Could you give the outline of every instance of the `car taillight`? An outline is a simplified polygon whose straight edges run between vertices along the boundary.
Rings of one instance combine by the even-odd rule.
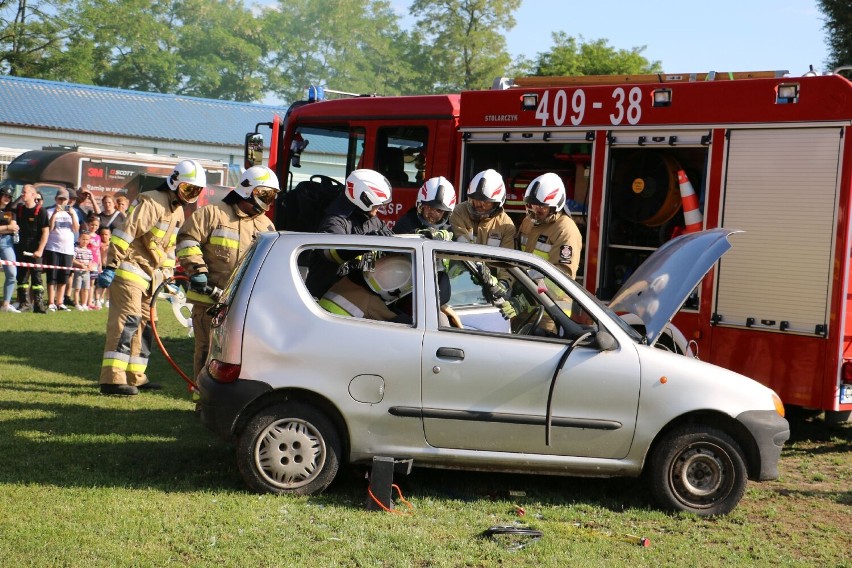
[[[848,384],[852,384],[852,360],[847,360],[842,364],[841,371],[841,382]]]
[[[214,359],[208,364],[207,369],[211,377],[216,381],[220,383],[234,383],[239,377],[242,365],[238,364],[227,363]]]

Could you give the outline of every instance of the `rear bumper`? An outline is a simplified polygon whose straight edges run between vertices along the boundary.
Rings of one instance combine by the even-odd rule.
[[[737,416],[737,420],[745,426],[751,434],[755,442],[759,460],[759,469],[755,480],[764,481],[777,479],[779,475],[778,468],[778,463],[784,443],[790,436],[790,430],[788,421],[774,411],[748,411]]]
[[[199,374],[197,382],[200,398],[197,404],[197,410],[202,424],[222,438],[228,440],[233,438],[240,415],[249,404],[272,389],[268,384],[259,381],[247,380],[238,380],[233,383],[222,384],[215,381],[210,377],[206,369]]]

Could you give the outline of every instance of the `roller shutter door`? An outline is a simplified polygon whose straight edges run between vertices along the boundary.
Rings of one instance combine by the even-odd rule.
[[[746,231],[732,237],[733,248],[720,261],[715,313],[720,325],[733,325],[814,334],[823,334],[828,320],[830,282],[837,197],[838,164],[842,140],[840,127],[753,130],[734,130],[730,134],[722,218],[722,227]]]

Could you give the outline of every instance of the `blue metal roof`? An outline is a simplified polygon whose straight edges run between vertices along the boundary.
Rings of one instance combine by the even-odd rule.
[[[21,126],[174,141],[242,146],[245,132],[252,131],[257,123],[270,122],[275,112],[283,116],[286,109],[278,106],[224,101],[110,88],[7,76],[0,76],[0,124],[11,126]]]

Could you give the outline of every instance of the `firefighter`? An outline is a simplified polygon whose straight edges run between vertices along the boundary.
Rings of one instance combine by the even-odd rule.
[[[503,209],[506,198],[506,190],[502,176],[492,168],[477,174],[470,183],[467,192],[467,201],[461,206],[455,208],[449,219],[456,240],[460,242],[470,242],[514,249],[515,226]]]
[[[206,312],[217,300],[210,294],[224,287],[229,277],[256,237],[257,233],[275,230],[271,220],[264,215],[280,191],[279,182],[274,172],[265,166],[253,166],[242,174],[239,184],[225,196],[222,202],[205,206],[195,211],[180,230],[177,239],[176,258],[189,277],[187,300],[193,304],[192,318],[195,341],[193,376],[197,377],[208,355],[212,317]]]
[[[446,240],[451,240],[449,218],[456,204],[456,192],[452,184],[443,176],[430,178],[422,185],[417,194],[416,205],[398,220],[392,229],[395,234],[430,233],[432,237],[436,237]]]
[[[342,234],[393,236],[393,233],[381,219],[377,216],[379,209],[391,201],[392,191],[389,181],[381,174],[373,170],[359,169],[354,171],[347,177],[343,195],[338,196],[328,207],[325,215],[318,228],[318,232]],[[344,275],[352,262],[358,259],[363,251],[341,251],[334,249],[328,249],[318,254],[316,250],[311,258],[305,285],[315,298],[321,298],[339,276]]]
[[[379,258],[370,270],[364,270],[360,278],[352,278],[352,274],[343,277],[328,290],[319,301],[320,306],[332,313],[348,317],[361,318],[410,324],[412,319],[411,315],[398,308],[394,310],[389,306],[411,294],[413,283],[410,259],[399,255],[391,255]]]
[[[196,160],[183,160],[177,164],[169,177],[155,190],[142,193],[131,206],[123,226],[115,230],[111,236],[103,271],[98,278],[98,285],[103,288],[111,287],[105,347],[99,381],[101,394],[122,395],[136,395],[139,391],[159,389],[160,385],[149,381],[145,372],[151,348],[152,331],[149,325],[151,299],[154,292],[175,266],[174,251],[178,229],[184,220],[183,205],[196,202],[206,184],[206,175],[202,166]]]
[[[572,279],[576,277],[582,248],[582,236],[576,224],[565,207],[567,198],[564,183],[556,173],[546,173],[535,178],[527,187],[524,198],[527,213],[518,230],[518,248],[523,251],[532,253],[549,261]]]

